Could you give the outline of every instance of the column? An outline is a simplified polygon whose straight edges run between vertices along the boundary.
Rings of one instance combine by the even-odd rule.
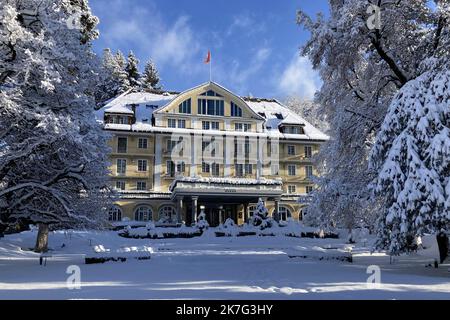
[[[248,211],[248,203],[244,203],[244,221],[246,224],[249,220]]]
[[[183,202],[183,197],[181,196],[179,197],[177,197],[177,221],[178,223],[182,221]]]
[[[198,196],[192,196],[192,213],[191,211],[192,217],[192,222],[195,223],[197,222],[197,214],[198,200]]]
[[[275,221],[279,222],[280,221],[279,210],[279,204],[280,200],[279,198],[275,198],[275,204],[274,217],[273,217]]]

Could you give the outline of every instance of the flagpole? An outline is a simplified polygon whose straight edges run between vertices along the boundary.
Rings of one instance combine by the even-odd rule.
[[[212,82],[212,55],[210,55],[210,64],[209,62],[210,68],[210,82]]]

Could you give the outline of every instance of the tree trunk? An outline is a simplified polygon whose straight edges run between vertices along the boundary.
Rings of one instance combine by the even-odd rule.
[[[38,232],[36,243],[34,250],[36,252],[42,253],[43,252],[47,252],[48,250],[48,241],[49,227],[47,224],[39,223],[39,227]]]

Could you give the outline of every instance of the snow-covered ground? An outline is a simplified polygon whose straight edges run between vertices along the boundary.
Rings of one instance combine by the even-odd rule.
[[[34,245],[36,233],[32,231],[0,238],[0,299],[220,299],[450,299],[450,274],[448,265],[442,265],[437,269],[425,266],[429,261],[417,257],[397,258],[394,264],[389,264],[389,257],[383,254],[370,254],[369,249],[357,244],[352,249],[353,263],[325,259],[331,257],[348,255],[349,247],[340,239],[323,239],[293,238],[281,236],[271,237],[244,237],[216,238],[212,234],[190,239],[128,239],[117,236],[117,232],[71,232],[70,236],[62,232],[52,233],[50,237],[53,258],[49,258],[46,266],[39,265],[39,255],[26,250]],[[84,264],[84,255],[96,255],[95,251],[140,251],[149,252],[153,249],[150,260],[129,259],[125,262],[109,262],[102,264]],[[69,265],[78,265],[81,270],[81,289],[68,289],[66,281],[69,276],[66,272]],[[379,287],[367,285],[369,264],[381,267],[381,283]],[[310,258],[299,258],[306,255]]]

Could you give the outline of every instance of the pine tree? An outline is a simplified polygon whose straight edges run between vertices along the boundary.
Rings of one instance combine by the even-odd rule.
[[[139,65],[139,61],[131,49],[128,55],[127,61],[125,69],[127,76],[127,78],[131,88],[139,88],[141,85],[140,79],[141,77],[138,67]]]
[[[90,42],[97,34],[95,27],[97,19],[92,16],[86,0],[62,1],[43,0],[38,2],[33,0],[13,1],[0,0],[0,62],[0,170],[0,224],[32,223],[40,225],[35,250],[44,252],[47,248],[49,227],[98,227],[106,217],[105,209],[110,205],[110,194],[108,186],[107,137],[93,115],[95,103],[92,90],[98,81],[98,72]],[[69,23],[74,17],[81,20],[74,25]]]
[[[117,79],[119,84],[119,93],[122,93],[132,88],[128,75],[126,68],[127,67],[127,63],[125,58],[123,54],[120,50],[118,50],[115,55],[116,63],[115,61],[116,66],[115,68],[114,75]]]
[[[273,219],[270,218],[268,214],[268,210],[265,206],[264,202],[260,197],[253,215],[250,220],[250,224],[255,225],[253,226],[258,226],[262,229],[268,228],[272,227],[274,223]]]
[[[145,68],[142,77],[141,82],[144,89],[154,89],[159,90],[160,88],[161,90],[159,73],[155,65],[152,60],[150,60],[146,63]]]
[[[447,53],[439,64],[435,59],[426,60],[421,69],[425,71],[422,75],[406,84],[393,99],[374,146],[371,156],[371,166],[379,173],[374,185],[374,190],[386,197],[386,206],[378,220],[378,237],[377,248],[388,249],[393,255],[409,250],[415,237],[428,233],[436,233],[449,230],[450,224],[450,71],[450,63]]]

